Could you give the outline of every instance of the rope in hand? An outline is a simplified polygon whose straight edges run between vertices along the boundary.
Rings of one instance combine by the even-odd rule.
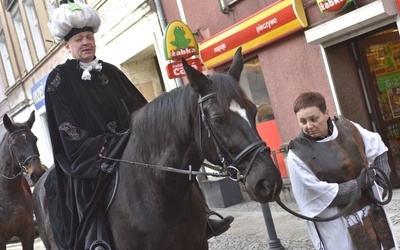
[[[355,195],[354,194],[352,198],[346,207],[334,216],[322,218],[320,217],[308,217],[298,213],[292,210],[282,203],[282,202],[279,197],[276,201],[283,209],[295,216],[309,221],[320,222],[324,222],[333,220],[338,218],[348,213],[351,209],[357,200],[359,198]],[[392,187],[389,179],[385,172],[381,169],[379,168],[371,167],[368,169],[373,169],[381,174],[382,178],[383,178],[386,185],[386,187],[383,187],[387,193],[387,197],[386,200],[381,201],[376,198],[373,194],[373,192],[371,188],[368,189],[368,193],[371,199],[377,204],[381,205],[385,205],[389,203],[391,201],[393,193]],[[361,192],[361,187],[359,184],[357,187],[357,192]],[[363,168],[362,172],[367,170],[367,168]]]

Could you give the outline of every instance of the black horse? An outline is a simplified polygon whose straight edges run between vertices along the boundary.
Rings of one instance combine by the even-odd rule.
[[[257,108],[245,95],[238,83],[243,66],[243,59],[240,48],[227,74],[216,73],[208,77],[191,67],[183,59],[183,64],[189,80],[190,84],[180,87],[160,96],[135,113],[131,126],[132,133],[118,168],[118,184],[113,202],[109,207],[107,215],[114,243],[113,249],[182,249],[201,250],[208,249],[206,234],[206,221],[205,202],[194,176],[190,176],[190,172],[199,170],[205,159],[214,164],[221,165],[223,170],[229,173],[232,178],[243,182],[252,198],[257,201],[263,203],[276,200],[282,187],[282,180],[278,169],[271,158],[269,149],[261,139],[256,129],[255,120]],[[44,178],[40,179],[34,191],[34,204],[37,217],[40,235],[47,248],[55,249],[54,242],[50,239],[52,235],[49,229],[45,200],[45,191],[43,187]]]
[[[4,115],[3,122],[6,129],[6,133],[0,142],[0,239],[0,249],[5,250],[7,242],[14,236],[18,237],[22,244],[24,250],[32,250],[35,237],[33,217],[32,195],[27,181],[23,175],[27,173],[32,181],[37,181],[45,171],[39,159],[39,152],[36,144],[37,140],[36,136],[32,133],[31,129],[35,119],[34,110],[26,123],[13,123],[7,115]]]

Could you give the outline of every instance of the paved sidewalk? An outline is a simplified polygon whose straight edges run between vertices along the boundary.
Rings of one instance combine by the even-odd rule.
[[[269,204],[272,218],[277,237],[279,241],[272,242],[271,247],[268,233],[261,206],[259,203],[248,201],[225,208],[212,208],[224,216],[231,215],[235,217],[230,229],[225,233],[209,240],[209,250],[248,250],[277,249],[281,245],[283,249],[292,250],[304,250],[313,249],[311,242],[310,242],[304,221],[290,214],[284,210],[275,202]],[[400,189],[394,189],[392,201],[385,207],[392,220],[396,237],[400,241]],[[281,193],[281,201],[293,210],[298,211],[297,206],[292,196],[287,192]],[[18,243],[7,244],[7,250],[21,250],[22,246]],[[45,248],[39,238],[36,238],[34,250],[44,250]]]
[[[245,202],[226,208],[217,208],[213,209],[224,216],[231,215],[235,217],[230,229],[225,233],[209,240],[209,250],[250,250],[273,249],[281,249],[298,250],[313,249],[305,224],[304,220],[297,218],[281,208],[278,204],[274,202],[269,204],[274,226],[276,232],[277,240],[270,242],[266,225],[260,204],[253,202]],[[384,207],[391,218],[394,229],[394,232],[400,245],[400,189],[394,189],[392,201]],[[284,204],[293,210],[298,212],[298,208],[292,196],[286,195],[280,197]]]

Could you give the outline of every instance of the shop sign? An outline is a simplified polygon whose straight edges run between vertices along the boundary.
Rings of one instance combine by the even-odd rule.
[[[48,75],[47,75],[44,77],[34,85],[31,89],[32,98],[35,106],[36,110],[38,110],[45,105],[45,86]]]
[[[396,88],[400,87],[400,71],[398,71],[393,73],[379,76],[376,76],[376,78],[378,86],[379,91],[385,91],[394,88]]]
[[[303,4],[301,0],[283,0],[267,7],[238,23],[215,35],[205,40],[200,42],[199,46],[200,52],[200,56],[204,65],[208,68],[212,68],[220,65],[232,60],[235,52],[239,46],[241,46],[243,55],[291,34],[308,26]]]
[[[164,50],[165,56],[167,60],[186,58],[188,58],[194,55],[198,55],[199,51],[197,42],[195,39],[193,34],[186,24],[180,21],[172,21],[166,28],[164,36]]]
[[[400,12],[400,0],[396,0],[397,7],[399,14]]]
[[[347,7],[353,3],[353,0],[317,0],[317,3],[321,12],[321,13],[326,12],[336,12],[341,10]]]
[[[170,79],[182,77],[186,75],[184,70],[183,65],[181,61],[176,61],[178,62],[175,62],[168,64],[166,68],[167,70],[168,76]],[[202,67],[200,59],[196,58],[192,59],[190,59],[186,60],[189,65],[196,69],[200,71],[202,71]]]

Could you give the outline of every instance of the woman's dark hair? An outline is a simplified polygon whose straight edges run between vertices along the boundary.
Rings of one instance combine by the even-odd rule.
[[[317,107],[319,108],[321,112],[325,113],[326,109],[327,109],[325,99],[320,93],[316,92],[303,92],[305,93],[300,94],[296,99],[293,106],[294,110],[295,115],[298,111],[305,108],[313,107]]]

